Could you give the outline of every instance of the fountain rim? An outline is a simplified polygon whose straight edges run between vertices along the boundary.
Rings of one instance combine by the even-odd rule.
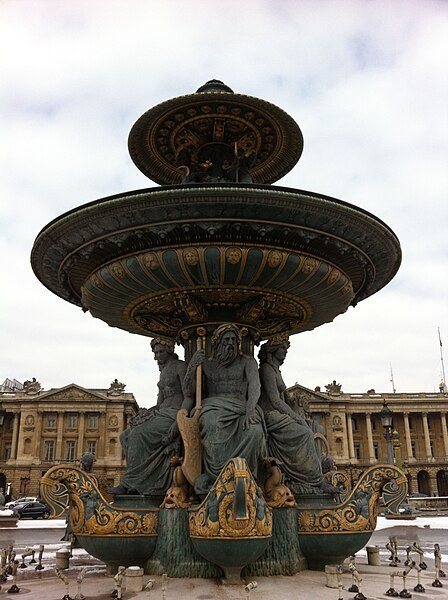
[[[37,278],[52,293],[85,310],[82,299],[82,287],[90,274],[114,260],[144,252],[192,243],[185,234],[185,239],[160,237],[157,228],[169,225],[195,224],[199,221],[220,221],[244,226],[254,224],[255,238],[249,233],[250,242],[308,254],[333,264],[357,284],[352,306],[378,292],[393,279],[401,264],[402,254],[397,236],[384,222],[367,211],[349,203],[329,196],[281,186],[213,182],[204,184],[158,186],[121,193],[95,200],[70,210],[56,218],[44,227],[36,238],[31,254],[31,266]],[[195,242],[207,245],[219,243],[235,244],[229,230],[223,229],[224,235],[207,234]],[[141,242],[141,228],[150,230],[156,227],[154,240]],[[274,231],[272,239],[269,234],[259,233],[257,227],[265,225]],[[288,237],[275,239],[275,228],[284,228]],[[101,254],[103,243],[110,241],[116,248],[106,252]],[[341,256],[341,262],[332,258],[334,252]],[[306,245],[314,238],[317,244]],[[118,235],[117,243],[113,238]]]
[[[181,184],[175,185],[157,186],[146,188],[135,189],[99,198],[78,206],[69,210],[54,218],[41,229],[37,235],[33,244],[32,253],[33,257],[36,243],[43,234],[49,230],[55,225],[63,221],[69,217],[85,210],[102,204],[106,204],[111,201],[128,197],[167,191],[184,191],[187,189],[214,189],[218,188],[237,189],[246,189],[266,191],[274,191],[306,196],[311,199],[314,198],[327,201],[354,211],[371,219],[385,228],[395,238],[400,248],[400,243],[397,236],[390,226],[377,216],[363,208],[357,206],[346,201],[324,194],[300,189],[274,185],[253,183],[249,184],[236,184],[232,182]]]

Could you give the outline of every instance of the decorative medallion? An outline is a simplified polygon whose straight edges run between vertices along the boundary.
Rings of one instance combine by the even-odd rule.
[[[109,423],[109,427],[117,427],[118,425],[118,419],[117,415],[111,415],[109,418],[108,425]]]

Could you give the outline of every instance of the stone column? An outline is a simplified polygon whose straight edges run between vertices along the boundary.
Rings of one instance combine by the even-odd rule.
[[[349,457],[352,461],[355,457],[354,445],[353,438],[352,415],[352,414],[347,412],[346,419],[347,424],[348,440]]]
[[[447,423],[446,419],[447,413],[442,411],[441,416],[441,426],[443,442],[444,454],[444,456],[448,457],[448,438]]]
[[[105,455],[106,443],[109,443],[106,439],[107,435],[106,434],[106,416],[104,412],[101,412],[99,416],[99,434],[97,454],[96,458],[99,460],[104,461]]]
[[[43,411],[39,409],[37,412],[36,419],[35,435],[34,442],[34,457],[41,459],[41,449],[42,427],[44,415]]]
[[[14,413],[13,430],[12,438],[11,453],[11,459],[17,459],[18,442],[19,434],[19,425],[20,413]]]
[[[431,472],[429,472],[429,478],[430,494],[433,498],[433,496],[438,496],[438,494],[437,477],[435,473]]]
[[[423,429],[424,435],[425,447],[427,458],[428,461],[432,461],[432,455],[430,442],[430,438],[427,413],[422,413],[422,417]]]
[[[370,413],[366,413],[366,425],[367,437],[368,449],[368,453],[369,463],[373,463],[377,462],[375,456],[372,433],[371,417]]]
[[[409,421],[409,413],[403,413],[404,426],[405,440],[406,447],[408,460],[410,461],[414,461],[415,460],[415,456],[413,456],[410,432]]]
[[[85,413],[84,411],[80,411],[78,415],[78,457],[81,458],[84,453],[84,445],[85,423]]]
[[[57,415],[57,436],[56,440],[55,459],[57,461],[63,459],[62,453],[63,451],[62,444],[64,425],[64,413],[60,411]]]

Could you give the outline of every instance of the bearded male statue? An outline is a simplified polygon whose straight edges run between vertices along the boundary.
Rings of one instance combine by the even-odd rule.
[[[202,364],[204,397],[202,401],[200,420],[201,438],[203,454],[204,473],[198,477],[195,483],[195,492],[202,497],[207,493],[228,460],[235,457],[243,457],[256,477],[258,463],[265,455],[265,428],[262,410],[257,404],[260,396],[260,384],[257,365],[255,358],[241,354],[241,332],[235,324],[224,324],[217,328],[212,337],[212,356],[207,360],[203,350],[198,350],[193,356],[188,366],[183,387],[186,397],[183,407],[190,412],[193,407],[193,400],[196,385],[195,372],[198,365]]]

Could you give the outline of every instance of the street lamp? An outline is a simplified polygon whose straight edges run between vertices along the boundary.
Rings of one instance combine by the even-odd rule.
[[[386,441],[388,457],[388,463],[394,465],[394,458],[392,444],[392,420],[393,414],[386,402],[386,400],[383,401],[383,406],[380,413],[381,421],[383,427],[385,432],[384,434]]]

